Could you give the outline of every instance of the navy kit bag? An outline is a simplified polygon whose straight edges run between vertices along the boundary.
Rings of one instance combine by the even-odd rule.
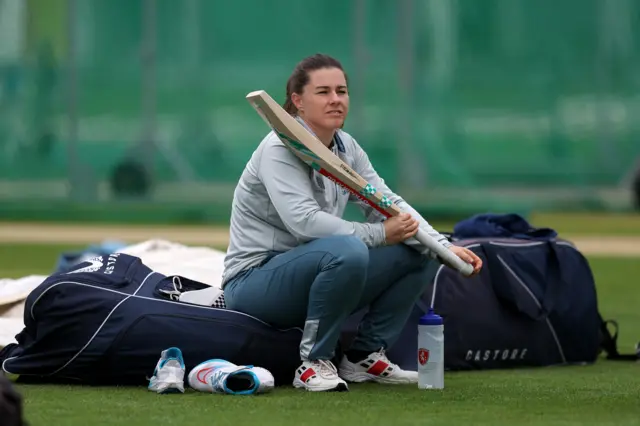
[[[425,314],[432,302],[436,312],[444,318],[445,351],[444,360],[446,370],[476,370],[594,363],[603,351],[610,360],[638,360],[640,356],[640,343],[637,354],[619,354],[617,350],[617,322],[609,320],[604,321],[599,313],[594,278],[587,260],[570,242],[554,238],[541,240],[485,237],[456,240],[456,244],[469,248],[482,259],[484,266],[478,277],[466,278],[450,268],[440,265],[426,290],[414,307],[411,316],[397,342],[388,352],[389,358],[405,369],[416,369],[417,347],[416,328],[420,317]],[[614,325],[614,335],[609,332],[607,325]]]
[[[401,336],[389,353],[389,358],[404,368],[416,368],[417,346],[416,329],[419,319],[433,303],[436,312],[444,318],[445,348],[444,361],[446,370],[476,370],[594,363],[603,351],[607,353],[607,360],[637,360],[640,354],[618,354],[616,345],[618,323],[610,320],[604,321],[599,313],[595,282],[588,261],[573,244],[558,237],[557,232],[550,228],[535,228],[523,217],[516,213],[504,214],[483,213],[472,216],[456,224],[453,233],[447,235],[455,244],[468,248],[481,258],[484,265],[480,275],[467,279],[449,267],[439,266],[427,289],[416,304]],[[611,334],[607,325],[615,326],[615,334]]]
[[[519,239],[499,238],[495,239],[469,239],[455,242],[472,250],[483,260],[484,269],[477,277],[466,279],[448,268],[440,270],[426,296],[433,296],[435,309],[445,318],[445,365],[449,370],[501,368],[591,363],[596,361],[600,346],[600,325],[595,284],[587,259],[567,241],[535,241]]]
[[[171,300],[163,290],[172,287],[176,279],[181,285],[199,289],[207,286],[181,277],[165,276],[151,270],[136,257],[123,254],[111,254],[86,260],[66,272],[54,273],[28,296],[25,306],[23,331],[16,336],[17,344],[9,345],[0,352],[0,360],[4,372],[17,375],[24,381],[51,382],[67,381],[90,384],[146,384],[163,350],[174,345],[182,350],[187,371],[203,361],[213,358],[222,358],[237,364],[251,364],[268,369],[274,376],[276,384],[291,383],[294,373],[300,362],[299,345],[302,333],[300,329],[279,330],[249,315],[225,309],[190,304]]]

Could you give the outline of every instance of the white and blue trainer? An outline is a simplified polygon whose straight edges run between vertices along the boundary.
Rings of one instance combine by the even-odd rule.
[[[249,365],[237,365],[225,360],[219,359],[211,359],[198,365],[191,370],[188,377],[189,384],[193,389],[204,392],[237,395],[247,395],[264,393],[268,392],[274,388],[274,377],[269,371],[263,368]]]
[[[176,347],[172,347],[163,351],[152,376],[149,381],[148,389],[160,394],[175,393],[184,393],[184,386],[185,366],[182,354],[180,349]]]

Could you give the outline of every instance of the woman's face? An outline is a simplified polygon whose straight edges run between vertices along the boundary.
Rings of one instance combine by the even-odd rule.
[[[323,68],[309,72],[309,81],[303,89],[302,94],[292,94],[293,104],[298,108],[299,114],[314,130],[321,132],[332,132],[342,127],[346,118],[349,107],[349,97],[346,80],[343,71],[337,68]]]

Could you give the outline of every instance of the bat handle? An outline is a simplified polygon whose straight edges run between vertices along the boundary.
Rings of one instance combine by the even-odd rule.
[[[419,229],[415,237],[418,241],[430,249],[443,260],[446,264],[451,266],[465,276],[471,275],[473,271],[473,266],[465,262],[452,251],[434,239],[423,230]]]

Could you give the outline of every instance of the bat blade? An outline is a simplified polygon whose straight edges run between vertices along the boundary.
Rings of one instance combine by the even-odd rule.
[[[263,89],[246,94],[246,98],[251,105],[284,144],[299,158],[325,176],[334,181],[370,205],[386,217],[396,216],[403,212],[397,205],[393,203],[383,194],[364,179],[330,150],[298,121],[288,113]],[[473,272],[473,268],[425,232],[420,229],[415,237],[420,242],[434,252],[447,264],[467,276]]]

